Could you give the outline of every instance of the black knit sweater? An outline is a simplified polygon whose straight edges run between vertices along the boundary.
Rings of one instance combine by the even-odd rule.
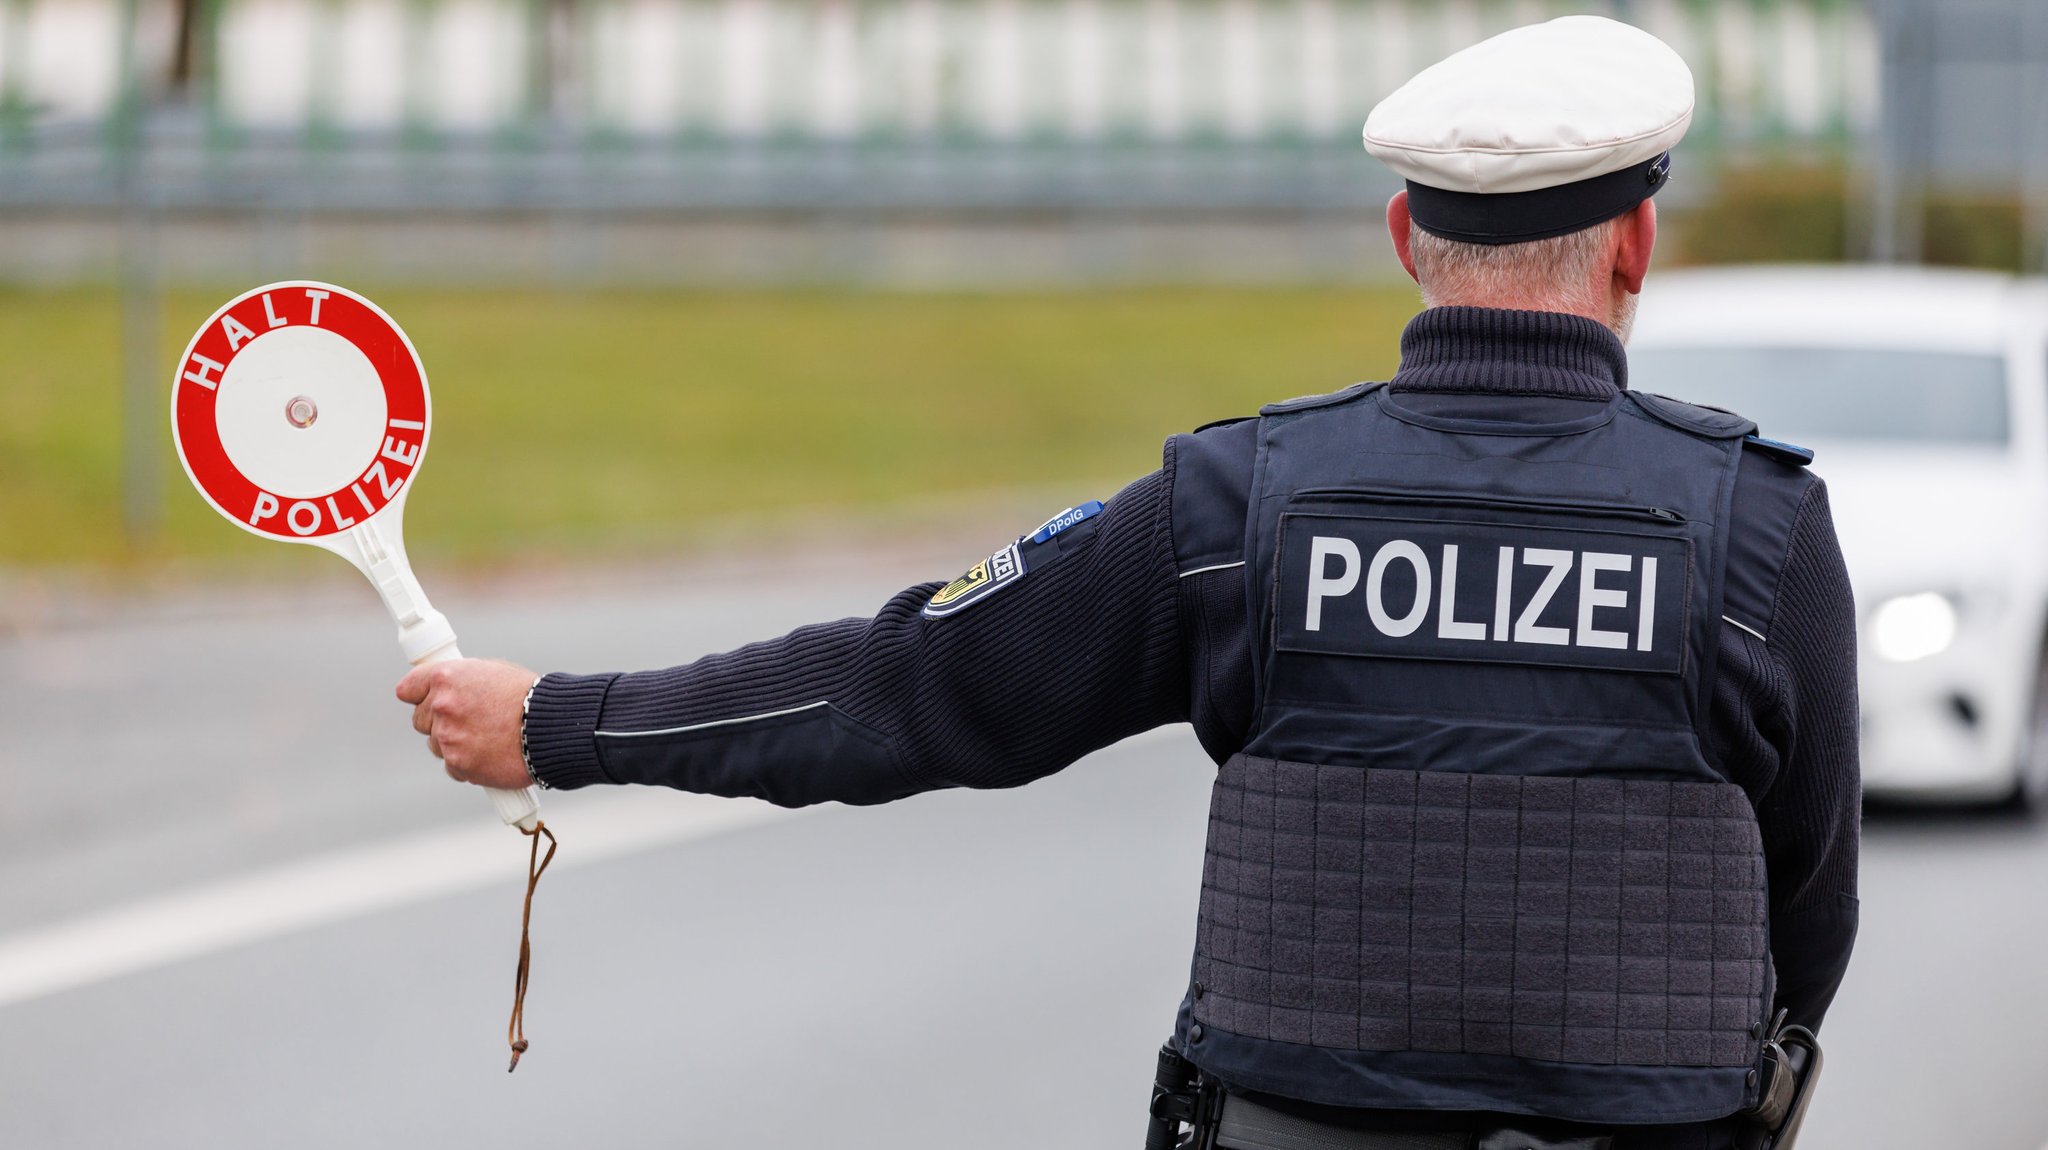
[[[757,795],[790,805],[828,801],[868,804],[940,787],[1013,787],[1054,772],[1119,739],[1167,723],[1188,722],[1218,760],[1242,745],[1253,695],[1241,567],[1179,577],[1171,531],[1175,469],[1171,442],[1162,467],[1116,494],[1073,553],[942,622],[920,616],[939,584],[921,584],[896,595],[875,617],[826,623],[672,669],[627,674],[547,675],[534,690],[526,730],[533,772],[549,787],[643,782],[714,794]],[[1859,804],[1854,605],[1821,482],[1780,464],[1746,460],[1737,485],[1737,537],[1744,504],[1776,506],[1791,531],[1749,533],[1775,553],[1753,557],[1776,578],[1757,598],[1769,615],[1724,628],[1709,727],[1710,753],[1755,804],[1768,858],[1779,1001],[1798,1020],[1817,1025],[1840,981],[1854,936]],[[1452,308],[1423,312],[1402,336],[1403,365],[1391,383],[1408,404],[1457,414],[1605,401],[1627,383],[1623,347],[1605,328],[1576,316]],[[840,753],[795,764],[752,759],[747,725],[720,721],[804,710],[826,703],[845,721],[835,746],[882,744],[882,753]],[[682,729],[687,738],[634,741],[630,734]]]

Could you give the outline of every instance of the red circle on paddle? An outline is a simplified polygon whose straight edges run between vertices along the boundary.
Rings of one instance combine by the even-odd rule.
[[[431,418],[426,376],[412,342],[389,316],[369,300],[338,286],[312,281],[287,281],[253,289],[226,303],[200,327],[173,370],[172,423],[180,459],[193,483],[216,510],[245,529],[268,538],[305,542],[340,533],[375,516],[398,500],[423,459]]]

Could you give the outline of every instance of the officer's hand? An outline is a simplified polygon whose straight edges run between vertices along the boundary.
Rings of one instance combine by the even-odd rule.
[[[523,703],[537,673],[509,662],[481,659],[456,659],[415,668],[396,685],[397,699],[414,706],[413,727],[426,736],[429,751],[443,760],[447,774],[455,780],[504,789],[521,789],[531,782],[520,751]]]

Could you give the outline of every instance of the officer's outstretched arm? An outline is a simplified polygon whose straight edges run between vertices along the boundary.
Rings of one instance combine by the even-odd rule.
[[[1095,749],[1187,715],[1170,526],[1171,473],[1161,470],[1134,482],[1099,509],[1084,504],[1003,548],[951,584],[924,583],[894,596],[876,616],[804,627],[783,637],[665,670],[626,674],[544,676],[531,695],[524,731],[535,778],[556,789],[603,783],[647,783],[718,795],[759,797],[788,807],[828,801],[870,805],[941,787],[1011,787],[1054,772]]]

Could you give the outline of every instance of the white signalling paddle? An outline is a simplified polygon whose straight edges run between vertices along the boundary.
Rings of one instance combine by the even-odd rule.
[[[198,329],[175,369],[171,422],[180,460],[196,488],[218,512],[245,530],[264,538],[319,547],[344,557],[371,581],[396,624],[403,654],[415,666],[461,657],[451,624],[429,603],[409,565],[401,527],[410,483],[423,461],[432,420],[425,370],[410,340],[390,316],[369,300],[338,286],[314,281],[284,281],[246,291],[220,308]],[[486,790],[501,820],[530,835],[545,834],[533,787]],[[530,861],[527,907],[530,914],[532,884],[546,863]],[[513,1064],[524,1046],[515,1004]],[[518,988],[523,998],[527,949],[523,938]]]

